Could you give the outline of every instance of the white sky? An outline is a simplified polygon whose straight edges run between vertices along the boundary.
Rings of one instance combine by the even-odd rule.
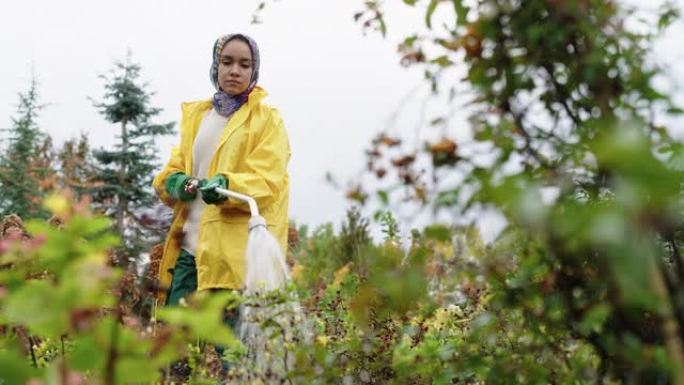
[[[361,27],[353,21],[352,14],[363,6],[361,2],[330,0],[288,0],[270,4],[262,15],[265,22],[256,26],[248,24],[257,1],[124,0],[105,2],[85,0],[6,1],[0,7],[0,85],[0,127],[8,127],[17,101],[16,92],[26,89],[33,65],[39,81],[42,100],[50,105],[42,115],[41,126],[59,142],[86,131],[94,147],[105,146],[112,142],[117,128],[106,124],[86,97],[99,98],[104,90],[98,74],[107,73],[114,60],[123,59],[130,47],[135,61],[142,65],[142,74],[156,93],[152,103],[164,110],[159,119],[165,121],[180,121],[179,102],[209,97],[214,91],[208,79],[211,48],[216,37],[229,32],[242,31],[254,37],[259,44],[262,57],[260,84],[270,93],[268,102],[281,110],[289,133],[293,156],[290,164],[291,184],[290,216],[300,223],[315,225],[329,221],[340,222],[346,205],[340,193],[324,183],[325,172],[330,171],[344,181],[363,165],[363,148],[401,98],[420,82],[421,72],[405,70],[397,65],[396,45],[372,33],[364,37]],[[160,151],[165,162],[176,136],[160,141]]]
[[[422,84],[422,72],[418,68],[407,70],[398,65],[397,43],[408,33],[422,27],[423,17],[420,11],[413,13],[398,0],[387,1],[388,7],[388,39],[383,39],[376,33],[365,34],[351,16],[363,6],[361,0],[284,0],[269,4],[262,16],[264,24],[248,25],[257,2],[253,0],[125,0],[111,1],[73,0],[3,0],[0,7],[0,128],[9,126],[17,100],[17,92],[26,89],[33,66],[39,82],[42,100],[50,105],[42,114],[41,127],[59,142],[86,132],[95,148],[112,143],[117,128],[108,125],[92,106],[87,97],[99,99],[103,92],[103,82],[97,76],[109,72],[114,61],[124,59],[128,48],[132,50],[134,60],[142,65],[142,76],[156,93],[152,104],[163,109],[159,121],[179,121],[181,101],[205,98],[214,93],[208,78],[211,47],[217,36],[230,32],[244,32],[254,37],[260,46],[262,58],[260,84],[271,94],[267,101],[281,110],[289,133],[293,156],[290,164],[291,190],[290,215],[296,222],[313,226],[326,222],[340,223],[347,205],[342,193],[330,187],[323,179],[328,170],[340,181],[346,181],[365,166],[364,150],[373,136],[386,125],[389,116],[410,93]],[[659,50],[672,67],[676,78],[684,79],[683,56],[681,37],[684,30],[681,23],[666,38]],[[420,108],[419,97],[411,99],[397,122],[396,132],[409,132],[415,127]],[[174,136],[159,142],[162,163],[166,161],[170,148],[178,139]],[[646,0],[629,0],[633,3],[646,3]]]

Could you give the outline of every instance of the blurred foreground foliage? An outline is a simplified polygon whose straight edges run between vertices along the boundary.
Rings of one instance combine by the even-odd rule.
[[[611,343],[625,350],[606,358],[599,349],[622,326],[614,320],[617,310],[607,298],[598,304],[589,303],[592,288],[575,289],[572,300],[565,298],[563,279],[557,269],[544,262],[545,245],[525,231],[510,231],[493,243],[485,246],[475,226],[433,225],[421,231],[414,230],[408,252],[390,238],[378,243],[371,241],[367,222],[353,209],[338,234],[326,225],[309,232],[305,226],[293,232],[290,252],[294,261],[292,290],[270,296],[274,306],[295,298],[302,306],[306,319],[261,320],[273,343],[263,349],[288,365],[286,374],[252,370],[232,332],[221,323],[222,311],[246,300],[233,293],[200,293],[180,306],[160,310],[159,321],[136,310],[135,302],[148,286],[113,265],[107,251],[118,241],[106,232],[107,220],[90,215],[84,206],[71,207],[67,199],[53,196],[47,204],[63,218],[59,225],[29,222],[30,238],[13,231],[3,232],[0,302],[3,329],[0,335],[0,378],[11,384],[212,384],[220,378],[220,363],[210,346],[216,343],[227,347],[226,356],[236,364],[227,377],[233,383],[408,384],[472,384],[623,383],[614,366],[628,364],[636,383],[672,383],[673,366],[659,328],[659,295],[648,298],[647,287],[634,290],[640,297],[633,302],[653,310],[645,314],[634,304],[630,320],[640,321],[640,333]],[[588,304],[579,318],[571,305],[583,300]],[[172,368],[182,361],[187,371],[179,374]],[[307,336],[290,332],[305,328]]]
[[[387,185],[378,195],[381,203],[391,205],[409,201],[459,220],[493,209],[504,217],[507,225],[493,246],[498,263],[490,266],[483,275],[490,286],[489,311],[505,310],[508,319],[526,326],[521,336],[511,324],[499,324],[510,333],[511,350],[482,372],[487,383],[631,383],[649,384],[684,383],[684,260],[680,251],[684,236],[682,218],[682,144],[672,136],[681,124],[682,109],[655,83],[669,80],[653,54],[653,43],[680,14],[674,3],[661,2],[647,11],[630,7],[626,2],[582,0],[472,1],[403,1],[423,14],[425,27],[399,44],[402,65],[422,68],[434,98],[448,100],[448,112],[428,119],[433,136],[411,148],[401,138],[382,131],[367,150],[369,174]],[[372,1],[357,16],[364,26],[385,33],[392,23],[384,20],[384,2]],[[349,196],[364,204],[369,195],[360,183]],[[490,333],[481,340],[483,350],[490,339],[497,349],[508,342]],[[544,357],[549,351],[556,360],[571,352],[580,355],[546,363]],[[457,121],[453,111],[468,113],[467,127]],[[556,377],[567,368],[574,372],[575,379]],[[497,324],[507,317],[493,317],[487,323]],[[523,334],[524,345],[514,345]]]
[[[407,254],[390,238],[376,245],[370,239],[367,222],[352,209],[339,235],[325,225],[310,233],[304,226],[293,234],[290,252],[296,261],[293,267],[293,291],[271,297],[274,305],[296,297],[304,309],[306,335],[283,335],[298,325],[262,320],[274,344],[264,351],[288,355],[289,372],[282,376],[287,383],[508,383],[513,374],[519,383],[573,382],[592,383],[599,377],[600,357],[591,345],[566,330],[544,330],[541,324],[525,316],[528,310],[509,306],[510,289],[503,282],[523,281],[531,267],[519,266],[518,255],[507,240],[485,247],[476,228],[434,225],[422,232],[416,231]],[[26,234],[16,230],[8,219],[3,226],[1,288],[0,378],[11,384],[47,384],[216,383],[221,367],[209,344],[228,346],[226,356],[239,363],[227,376],[234,383],[276,383],[274,373],[250,371],[240,344],[221,322],[222,311],[244,300],[233,293],[202,293],[191,298],[181,306],[160,310],[160,322],[136,311],[135,302],[146,285],[113,265],[108,251],[118,240],[107,233],[108,220],[90,214],[85,205],[70,205],[70,200],[57,195],[48,199],[47,206],[60,217],[59,225],[29,221]],[[184,358],[189,372],[178,376],[170,368]],[[600,314],[585,322],[587,328],[600,328],[603,320]],[[654,354],[666,373],[667,356],[655,350]],[[537,316],[544,299],[536,298]]]
[[[150,383],[164,376],[163,369],[192,350],[193,342],[198,340],[229,345],[235,343],[232,334],[222,325],[220,316],[224,307],[234,302],[232,293],[198,296],[183,307],[161,311],[160,317],[166,321],[163,325],[141,315],[136,308],[145,285],[139,285],[134,274],[115,267],[112,250],[120,240],[109,232],[109,219],[91,214],[86,201],[75,205],[65,196],[55,195],[46,199],[45,206],[54,216],[52,222],[30,221],[24,226],[18,217],[5,217],[0,249],[0,380],[7,384],[113,384]]]

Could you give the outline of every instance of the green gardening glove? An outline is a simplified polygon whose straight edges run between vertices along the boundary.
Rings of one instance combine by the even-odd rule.
[[[192,200],[196,197],[198,180],[187,175],[182,172],[177,172],[167,177],[165,184],[166,191],[172,198],[183,201],[188,201]]]
[[[201,197],[203,201],[207,204],[220,204],[228,198],[219,194],[215,190],[215,188],[227,189],[228,183],[227,179],[222,175],[219,174],[205,181],[201,181],[199,185],[199,189],[201,193]]]

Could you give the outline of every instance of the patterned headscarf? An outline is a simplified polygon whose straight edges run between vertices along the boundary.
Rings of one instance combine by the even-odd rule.
[[[218,113],[223,116],[229,117],[243,105],[248,99],[249,95],[256,85],[258,80],[260,60],[258,47],[255,41],[249,36],[242,34],[228,34],[217,39],[214,45],[213,52],[213,59],[210,71],[210,79],[217,91],[213,97],[213,106]],[[219,56],[225,45],[230,41],[239,37],[247,41],[251,50],[253,62],[252,65],[252,74],[248,88],[241,95],[231,95],[221,90],[219,83],[218,76]]]

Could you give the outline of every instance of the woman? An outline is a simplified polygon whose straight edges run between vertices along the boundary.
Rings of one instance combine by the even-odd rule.
[[[182,119],[180,127],[180,144],[172,150],[170,160],[153,181],[153,186],[163,202],[174,208],[174,217],[165,244],[159,274],[161,287],[168,287],[165,304],[172,305],[195,290],[218,289],[240,289],[243,284],[245,269],[245,254],[248,232],[249,208],[245,203],[224,198],[213,190],[217,187],[226,188],[253,197],[274,236],[278,239],[284,253],[286,248],[289,181],[286,168],[290,157],[288,138],[279,111],[261,102],[267,93],[257,85],[260,61],[258,48],[254,40],[242,33],[222,36],[215,42],[210,77],[216,91],[212,99],[182,104]]]

